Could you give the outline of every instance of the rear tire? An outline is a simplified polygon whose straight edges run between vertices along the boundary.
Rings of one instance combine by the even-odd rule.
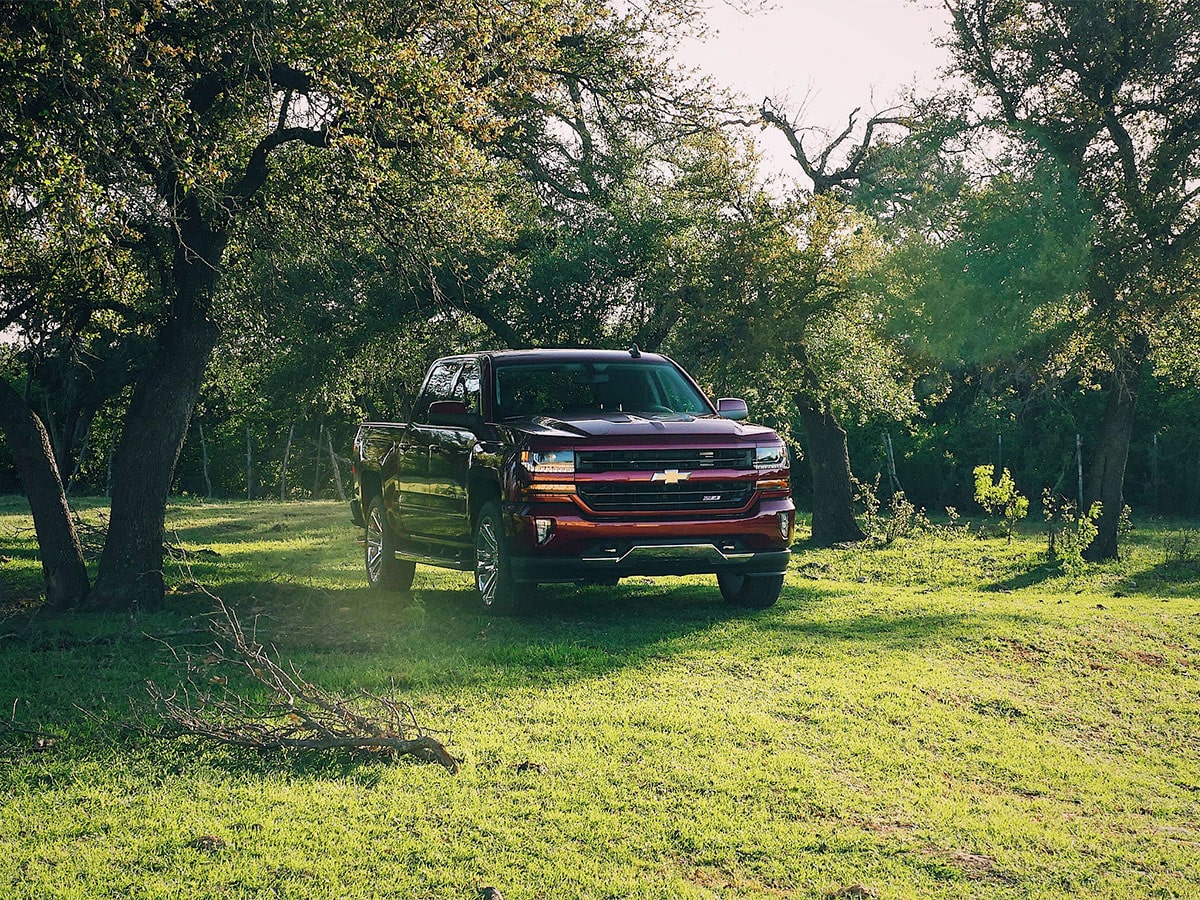
[[[736,573],[717,573],[717,579],[723,598],[730,604],[744,608],[761,609],[769,608],[775,604],[780,594],[784,579],[783,574],[767,575],[747,575]]]
[[[503,615],[514,615],[527,611],[536,592],[536,584],[515,583],[512,576],[508,545],[499,501],[490,501],[483,506],[476,521],[474,535],[475,563],[475,579],[480,612]]]
[[[381,497],[376,496],[371,502],[366,516],[364,557],[368,583],[371,589],[409,592],[415,575],[415,562],[396,559],[396,542],[386,518]]]

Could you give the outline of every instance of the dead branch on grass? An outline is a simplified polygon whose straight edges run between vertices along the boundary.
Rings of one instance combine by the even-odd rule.
[[[15,735],[30,741],[30,748],[36,750],[47,750],[51,748],[62,738],[58,735],[44,731],[39,728],[30,728],[16,724],[17,707],[20,701],[17,697],[13,702],[10,721],[0,720],[0,741],[11,735]]]
[[[156,685],[148,682],[148,690],[164,726],[149,732],[161,737],[195,736],[229,745],[262,751],[291,749],[312,750],[344,749],[412,756],[440,764],[452,773],[457,771],[457,761],[418,722],[410,706],[391,697],[362,692],[356,703],[305,680],[295,665],[284,666],[251,634],[247,634],[235,613],[211,592],[217,610],[210,628],[217,639],[200,654],[185,651],[181,661],[186,664],[188,677],[173,693],[166,694]],[[267,700],[255,702],[233,688],[238,678],[248,677],[269,691]]]
[[[95,522],[85,518],[77,511],[73,511],[73,517],[76,531],[84,557],[90,561],[99,560],[108,531],[108,515],[103,512],[95,512]]]

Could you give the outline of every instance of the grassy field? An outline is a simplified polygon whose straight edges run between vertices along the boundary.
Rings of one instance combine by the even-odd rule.
[[[79,613],[52,618],[37,611],[40,569],[22,502],[0,500],[0,718],[55,736],[39,748],[32,735],[0,725],[0,897],[473,898],[491,884],[509,900],[530,898],[939,897],[1200,897],[1200,548],[1186,523],[1143,525],[1130,537],[1130,558],[1070,580],[1043,567],[1043,538],[916,537],[881,549],[798,550],[779,606],[761,613],[740,612],[722,604],[713,579],[630,579],[616,588],[546,588],[536,615],[512,620],[483,618],[472,611],[469,576],[420,567],[412,599],[367,592],[352,528],[342,504],[180,504],[169,510],[169,525],[190,558],[191,574],[173,570],[168,611],[139,617]],[[161,637],[202,627],[211,605],[192,578],[224,597],[309,678],[337,691],[398,689],[463,764],[455,776],[432,764],[332,755],[261,755],[197,743],[156,741],[120,728],[150,680],[170,687],[181,673]]]

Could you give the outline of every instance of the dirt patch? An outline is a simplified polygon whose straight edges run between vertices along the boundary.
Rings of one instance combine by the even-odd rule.
[[[824,896],[827,900],[864,900],[864,898],[879,898],[878,892],[873,889],[860,884],[854,884],[848,886],[826,892]]]
[[[1138,651],[1134,655],[1136,659],[1146,665],[1158,668],[1163,667],[1166,663],[1166,659],[1162,654],[1145,652]]]
[[[946,863],[961,872],[968,880],[982,883],[1011,884],[1016,883],[1016,878],[999,867],[997,860],[994,857],[958,849],[945,852],[933,852]]]
[[[882,835],[890,835],[910,833],[918,827],[913,823],[896,820],[864,820],[853,823],[867,830]]]
[[[1022,661],[1033,663],[1042,662],[1049,653],[1046,649],[1035,644],[1011,638],[1000,638],[1000,642],[1005,645],[1011,654]]]

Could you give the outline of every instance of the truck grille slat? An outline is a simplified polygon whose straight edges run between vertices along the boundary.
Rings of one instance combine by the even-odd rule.
[[[674,485],[666,485],[651,482],[579,484],[578,491],[580,498],[592,509],[603,512],[623,511],[727,510],[740,508],[748,502],[754,489],[753,482],[737,481],[709,481]]]
[[[650,471],[676,469],[691,471],[706,469],[723,469],[746,470],[752,469],[754,464],[754,448],[749,448],[674,448],[670,449],[596,450],[582,450],[576,452],[576,472],[597,473],[617,471]]]

